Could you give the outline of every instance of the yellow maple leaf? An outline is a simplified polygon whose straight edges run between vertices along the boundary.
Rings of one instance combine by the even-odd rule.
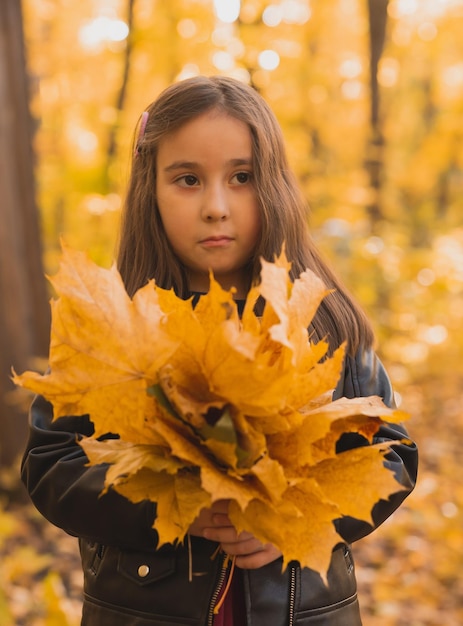
[[[134,444],[118,439],[108,439],[101,442],[91,437],[82,439],[81,444],[88,458],[90,464],[96,464],[105,463],[109,464],[105,479],[105,492],[111,487],[126,483],[129,478],[136,475],[142,468],[154,472],[164,472],[175,474],[179,469],[183,469],[184,465],[168,453],[169,447],[163,439],[159,437],[159,446],[153,441],[152,445],[140,444]],[[150,499],[155,494],[151,490]],[[148,497],[145,493],[141,499]]]
[[[306,474],[314,479],[329,499],[336,504],[342,514],[354,517],[372,523],[371,512],[373,505],[381,499],[387,500],[389,495],[400,489],[400,485],[391,471],[384,465],[384,454],[389,448],[382,443],[369,446],[363,446],[345,451],[315,464],[306,470]]]
[[[115,266],[108,270],[97,267],[83,254],[65,249],[59,272],[52,282],[60,297],[52,303],[52,321],[49,366],[51,371],[43,376],[32,372],[17,376],[13,380],[46,397],[53,403],[55,418],[66,415],[91,413],[97,436],[127,428],[131,433],[132,441],[144,442],[145,438],[145,417],[153,417],[154,408],[145,388],[157,381],[159,369],[176,349],[181,340],[169,332],[168,318],[159,305],[158,294],[152,282],[141,289],[130,300]]]
[[[199,477],[192,472],[184,471],[173,474],[164,471],[158,472],[142,469],[124,482],[117,485],[116,490],[122,495],[134,502],[149,499],[156,502],[157,515],[153,526],[159,535],[158,548],[167,543],[175,543],[182,540],[194,520],[199,514],[202,508],[210,507],[212,501],[210,496],[202,487]]]
[[[298,561],[301,565],[319,571],[324,577],[328,569],[331,558],[331,549],[343,539],[335,531],[333,520],[341,516],[339,509],[332,501],[327,500],[315,480],[308,478],[287,489],[277,505],[261,499],[252,499],[245,509],[240,508],[236,502],[232,502],[229,512],[230,518],[238,530],[248,530],[264,543],[272,543],[283,552],[283,569],[292,560]]]

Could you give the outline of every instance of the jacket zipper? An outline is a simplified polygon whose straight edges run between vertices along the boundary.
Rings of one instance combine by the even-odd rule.
[[[213,626],[214,616],[214,611],[217,601],[226,579],[227,573],[230,568],[230,559],[226,554],[222,554],[222,564],[217,584],[210,602],[207,626]],[[289,615],[288,626],[294,626],[295,622],[296,585],[296,566],[290,566],[289,597]]]
[[[290,572],[289,595],[289,615],[288,626],[294,626],[295,620],[295,613],[296,591],[296,566],[292,565],[294,566],[290,566]]]
[[[212,596],[209,608],[207,626],[213,626],[214,616],[214,609],[216,605],[219,595],[225,582],[227,573],[229,569],[230,560],[227,554],[221,554],[222,562],[221,568],[216,587]]]

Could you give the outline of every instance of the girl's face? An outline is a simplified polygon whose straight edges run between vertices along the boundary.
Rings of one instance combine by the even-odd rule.
[[[252,161],[252,145],[250,129],[245,123],[218,110],[211,110],[194,118],[162,139],[158,146],[156,196],[161,218],[169,241],[187,271],[190,291],[208,292],[209,288],[209,270],[213,271],[215,278],[225,290],[233,286],[237,289],[236,297],[245,298],[249,278],[246,274],[245,267],[253,255],[260,233],[260,211],[253,180]]]

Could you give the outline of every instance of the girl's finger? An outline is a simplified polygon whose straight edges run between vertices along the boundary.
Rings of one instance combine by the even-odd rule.
[[[232,524],[228,516],[228,515],[221,513],[214,513],[212,516],[212,521],[215,526],[220,527],[232,527]]]

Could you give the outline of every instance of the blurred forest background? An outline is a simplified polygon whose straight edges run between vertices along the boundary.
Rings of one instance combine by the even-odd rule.
[[[272,106],[283,128],[291,161],[311,207],[311,228],[322,249],[367,310],[376,327],[379,354],[387,366],[403,408],[412,416],[407,426],[422,451],[418,487],[400,510],[371,536],[355,546],[364,626],[463,625],[463,484],[459,477],[463,452],[463,0],[51,0],[2,0],[0,10],[0,623],[4,626],[78,626],[80,609],[81,577],[76,542],[42,520],[27,502],[18,480],[19,457],[25,441],[28,398],[15,391],[8,379],[11,366],[20,372],[45,362],[48,343],[48,289],[42,273],[54,274],[60,257],[60,238],[74,248],[87,250],[100,265],[111,265],[116,243],[120,208],[129,169],[133,130],[144,107],[169,83],[198,73],[231,75],[253,84]]]

